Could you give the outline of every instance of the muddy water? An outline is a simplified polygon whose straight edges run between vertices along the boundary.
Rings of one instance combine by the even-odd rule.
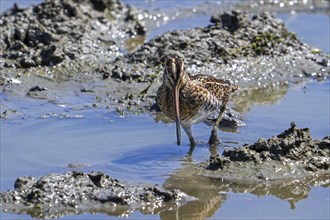
[[[43,100],[21,99],[1,94],[1,103],[13,109],[24,109],[24,114],[14,112],[8,120],[1,120],[1,190],[12,189],[16,177],[30,175],[35,177],[54,172],[64,172],[69,170],[102,171],[114,177],[132,182],[148,182],[162,184],[169,179],[176,169],[207,160],[210,154],[207,142],[209,135],[210,127],[202,123],[193,127],[194,136],[197,141],[197,146],[191,158],[186,156],[189,142],[185,136],[181,148],[175,145],[175,129],[173,125],[155,121],[156,115],[147,114],[122,116],[105,108],[90,108],[95,100],[95,96],[69,97],[56,103]],[[279,133],[288,127],[293,119],[299,127],[309,127],[314,138],[321,138],[330,134],[329,121],[330,81],[308,81],[298,84],[294,84],[274,90],[273,95],[265,98],[262,91],[256,92],[243,104],[239,98],[233,97],[232,107],[245,117],[246,126],[242,126],[237,133],[221,132],[222,143],[219,148],[238,146],[245,143],[253,143],[260,137],[266,138]],[[215,195],[212,208],[204,217],[217,218],[247,218],[260,219],[270,218],[329,219],[329,187],[314,186],[299,200],[280,196],[282,188],[270,195],[258,195],[250,193],[221,191],[216,184],[209,180],[201,178],[199,184],[205,187],[195,187],[195,194]],[[287,23],[289,30],[294,31],[306,42],[329,53],[329,45],[325,42],[330,37],[325,28],[316,28],[324,25],[329,26],[329,18],[322,14],[298,14],[293,20],[291,15],[278,15]],[[158,215],[144,215],[134,212],[129,218],[152,219],[171,219],[175,216],[199,216],[194,211],[202,212],[204,207],[213,201],[201,201],[201,203],[190,203],[175,212],[165,212]],[[156,35],[168,30],[185,27],[189,20],[178,20],[178,23],[170,23],[162,31],[157,29],[151,34]],[[109,219],[109,216],[98,214],[86,214],[77,216],[67,216],[63,219]],[[31,218],[27,215],[1,213],[1,219]],[[202,25],[208,21],[202,16],[198,22]],[[302,186],[293,184],[298,194]],[[197,183],[191,183],[186,186],[188,191]],[[315,22],[310,24],[311,18]]]

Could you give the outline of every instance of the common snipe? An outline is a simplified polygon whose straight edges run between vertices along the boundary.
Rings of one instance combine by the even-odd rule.
[[[212,130],[209,142],[212,146],[218,141],[217,132],[219,124],[226,107],[230,94],[238,89],[238,86],[227,80],[218,79],[208,75],[202,75],[202,74],[191,76],[185,72],[183,60],[179,58],[169,58],[165,63],[164,69],[163,82],[157,93],[156,101],[163,113],[176,122],[177,145],[181,145],[181,135],[180,126],[182,126],[189,138],[191,147],[196,145],[192,135],[191,126],[204,120],[211,114],[220,109],[220,112],[216,122]]]

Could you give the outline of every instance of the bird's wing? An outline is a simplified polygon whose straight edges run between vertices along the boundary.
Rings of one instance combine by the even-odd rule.
[[[212,76],[206,75],[194,75],[196,76],[191,76],[191,79],[196,83],[197,83],[201,86],[206,89],[218,99],[219,101],[226,102],[228,101],[230,93],[235,90],[237,86],[235,85],[233,86],[231,82],[228,80],[218,79]]]

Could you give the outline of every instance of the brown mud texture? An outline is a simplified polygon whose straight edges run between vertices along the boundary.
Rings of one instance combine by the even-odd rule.
[[[253,104],[249,99],[256,87],[263,89],[263,93],[275,94],[288,82],[300,81],[310,77],[321,79],[327,78],[330,73],[330,62],[328,57],[304,43],[293,33],[287,30],[284,23],[268,12],[260,12],[254,15],[244,11],[233,10],[224,11],[220,10],[211,16],[209,26],[167,32],[148,41],[146,37],[152,29],[150,18],[156,14],[157,21],[169,16],[170,12],[151,12],[133,7],[116,0],[98,1],[89,1],[48,0],[36,6],[22,9],[15,7],[0,17],[1,32],[0,37],[0,89],[5,94],[13,94],[12,99],[16,96],[47,100],[55,104],[60,103],[63,97],[93,95],[105,101],[91,107],[106,108],[124,114],[128,112],[149,112],[158,108],[152,108],[155,102],[154,98],[161,79],[163,69],[162,63],[167,56],[174,55],[184,57],[186,71],[190,74],[208,74],[238,83],[240,88],[236,96],[244,100],[233,100],[240,103],[249,103],[248,109]],[[10,103],[2,106],[7,118],[12,116]],[[24,109],[14,109],[19,115]],[[230,115],[236,115],[231,110]]]

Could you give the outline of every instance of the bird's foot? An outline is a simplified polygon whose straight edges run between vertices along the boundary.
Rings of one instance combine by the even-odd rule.
[[[196,144],[194,140],[195,139],[190,139],[190,148],[187,154],[189,155],[193,155],[192,154],[195,148]]]
[[[209,141],[209,144],[212,145],[216,145],[220,143],[220,139],[218,138],[217,131],[216,129],[212,129],[211,134]]]

